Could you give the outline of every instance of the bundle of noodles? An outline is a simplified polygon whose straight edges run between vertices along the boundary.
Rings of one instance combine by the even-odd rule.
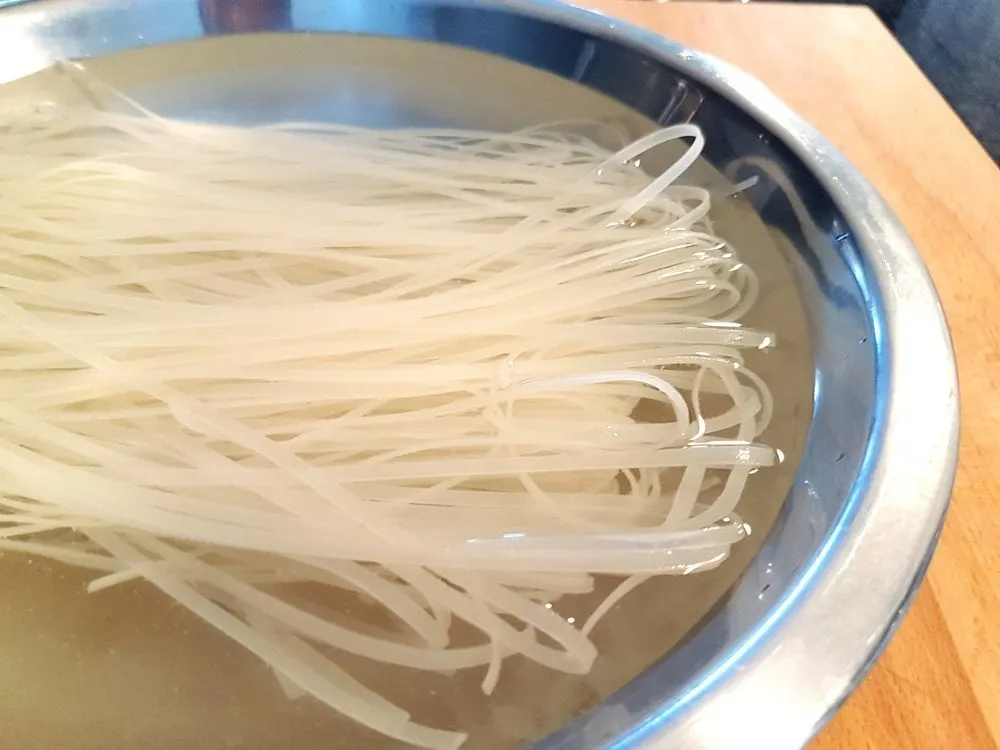
[[[769,390],[743,363],[742,351],[768,346],[772,336],[737,325],[755,297],[756,277],[710,229],[708,191],[676,183],[702,149],[702,135],[693,125],[668,126],[612,153],[567,125],[496,134],[450,130],[370,130],[306,123],[240,128],[169,120],[138,109],[125,115],[84,107],[49,107],[9,117],[4,124],[0,201],[0,547],[100,570],[92,590],[143,578],[256,654],[293,690],[308,693],[355,720],[418,747],[455,748],[465,735],[424,726],[337,667],[338,650],[423,671],[484,667],[484,690],[492,690],[504,659],[516,654],[565,672],[585,673],[597,654],[588,634],[599,616],[646,577],[714,567],[747,530],[734,511],[750,471],[773,462],[773,450],[753,442],[770,418]],[[295,598],[289,584],[375,601],[396,629],[359,627]],[[581,628],[559,617],[550,602],[591,589],[593,574],[619,575],[623,582]],[[653,178],[636,167],[638,157],[669,141],[679,148],[677,162]],[[479,645],[455,645],[452,618],[481,632]]]

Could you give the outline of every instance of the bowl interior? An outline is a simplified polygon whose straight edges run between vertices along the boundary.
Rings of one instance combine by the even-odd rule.
[[[758,178],[742,196],[767,228],[767,237],[782,244],[795,296],[768,303],[804,309],[799,365],[807,370],[812,420],[802,452],[794,482],[789,469],[787,501],[773,503],[775,518],[761,518],[762,527],[772,529],[754,544],[755,557],[732,567],[732,578],[719,580],[687,619],[706,619],[683,639],[693,622],[678,627],[670,653],[592,710],[539,742],[539,748],[575,748],[631,742],[681,714],[698,696],[736,675],[740,659],[771,634],[798,598],[808,593],[809,578],[824,547],[835,544],[864,485],[876,417],[876,378],[880,360],[879,304],[854,232],[812,173],[762,124],[718,94],[683,75],[669,60],[654,59],[613,41],[491,4],[400,2],[260,2],[257,15],[232,17],[222,3],[153,1],[133,4],[117,3],[77,12],[82,3],[54,3],[67,12],[48,18],[45,36],[22,33],[36,20],[29,11],[0,26],[0,48],[19,50],[0,61],[0,78],[17,86],[37,85],[24,77],[60,58],[82,58],[135,50],[95,67],[110,82],[163,114],[245,123],[286,119],[319,119],[373,126],[435,124],[501,129],[567,119],[614,119],[638,133],[655,123],[694,122],[706,133],[706,180]],[[188,47],[150,46],[246,31],[338,32],[337,38],[319,34],[242,37]],[[734,234],[765,231],[759,223],[735,225]],[[657,596],[692,596],[690,586],[685,591],[664,589]]]

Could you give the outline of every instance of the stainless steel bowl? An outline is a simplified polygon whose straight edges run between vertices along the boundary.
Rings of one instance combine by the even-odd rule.
[[[605,703],[538,743],[538,749],[655,747],[664,748],[801,747],[861,680],[894,630],[923,575],[942,524],[956,465],[958,430],[957,378],[945,321],[927,273],[904,230],[873,189],[830,144],[753,79],[723,63],[625,23],[553,2],[520,0],[41,0],[14,4],[0,14],[0,82],[13,81],[61,59],[89,57],[148,45],[253,31],[337,32],[431,41],[485,51],[589,87],[658,122],[693,121],[706,131],[709,161],[723,171],[746,156],[770,160],[802,201],[796,207],[780,189],[751,192],[760,217],[792,239],[812,278],[805,301],[815,355],[813,420],[801,465],[779,521],[732,596],[698,632]],[[341,75],[327,82],[325,105],[343,115],[398,122],[430,115],[390,93],[372,91],[372,82]],[[490,84],[465,74],[466,93],[478,84],[480,104],[489,101]],[[494,120],[520,104],[514,100],[493,102]],[[461,71],[436,72],[441,88],[461,78]]]

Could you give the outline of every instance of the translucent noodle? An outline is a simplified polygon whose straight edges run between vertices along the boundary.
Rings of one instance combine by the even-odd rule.
[[[241,128],[165,119],[130,102],[73,66],[65,68],[96,103],[117,98],[127,114],[93,107],[27,106],[1,115],[0,232],[0,548],[93,569],[95,591],[141,578],[256,654],[277,674],[288,696],[310,695],[364,725],[419,748],[458,748],[462,729],[425,727],[338,667],[339,652],[419,671],[482,670],[484,692],[493,691],[509,658],[528,658],[565,673],[585,674],[598,654],[590,631],[617,601],[652,576],[690,573],[718,566],[749,531],[736,512],[749,473],[775,463],[775,451],[757,441],[773,413],[769,388],[744,364],[747,352],[774,346],[774,335],[738,325],[758,292],[756,276],[711,228],[709,190],[679,183],[705,143],[695,125],[668,126],[610,152],[591,137],[610,133],[600,124],[565,123],[502,134],[446,129],[371,130],[312,122]],[[582,626],[558,615],[558,600],[592,592],[596,574],[621,577],[618,587]],[[634,161],[664,148],[677,157],[661,173],[648,175]],[[342,617],[342,602],[361,602],[378,624]],[[456,628],[480,634],[475,644],[455,640]],[[297,600],[292,587],[309,584],[313,601]]]

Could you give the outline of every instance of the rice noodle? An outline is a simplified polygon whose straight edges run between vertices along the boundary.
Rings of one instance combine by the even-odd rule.
[[[602,127],[576,123],[499,133],[438,129],[372,130],[311,122],[239,128],[161,118],[68,66],[95,102],[118,95],[129,113],[59,105],[10,110],[0,125],[5,157],[0,183],[0,547],[97,570],[91,591],[142,578],[266,661],[291,697],[306,693],[379,732],[423,748],[456,748],[463,733],[423,726],[336,666],[338,650],[418,671],[484,668],[483,690],[493,691],[505,660],[518,655],[568,673],[586,673],[598,653],[589,632],[618,600],[653,575],[690,573],[719,565],[748,530],[734,512],[750,472],[774,463],[775,451],[755,442],[770,420],[773,401],[765,383],[745,366],[744,353],[774,345],[774,335],[738,325],[757,295],[757,279],[710,226],[708,190],[677,184],[705,142],[695,125],[667,126],[611,153],[588,137]],[[351,625],[333,609],[297,603],[286,584],[303,584],[377,608],[397,629]],[[592,591],[597,573],[625,579],[580,628],[560,617],[551,602]],[[650,177],[632,162],[666,145],[678,154],[664,171]],[[453,620],[482,633],[475,645],[452,644]]]

